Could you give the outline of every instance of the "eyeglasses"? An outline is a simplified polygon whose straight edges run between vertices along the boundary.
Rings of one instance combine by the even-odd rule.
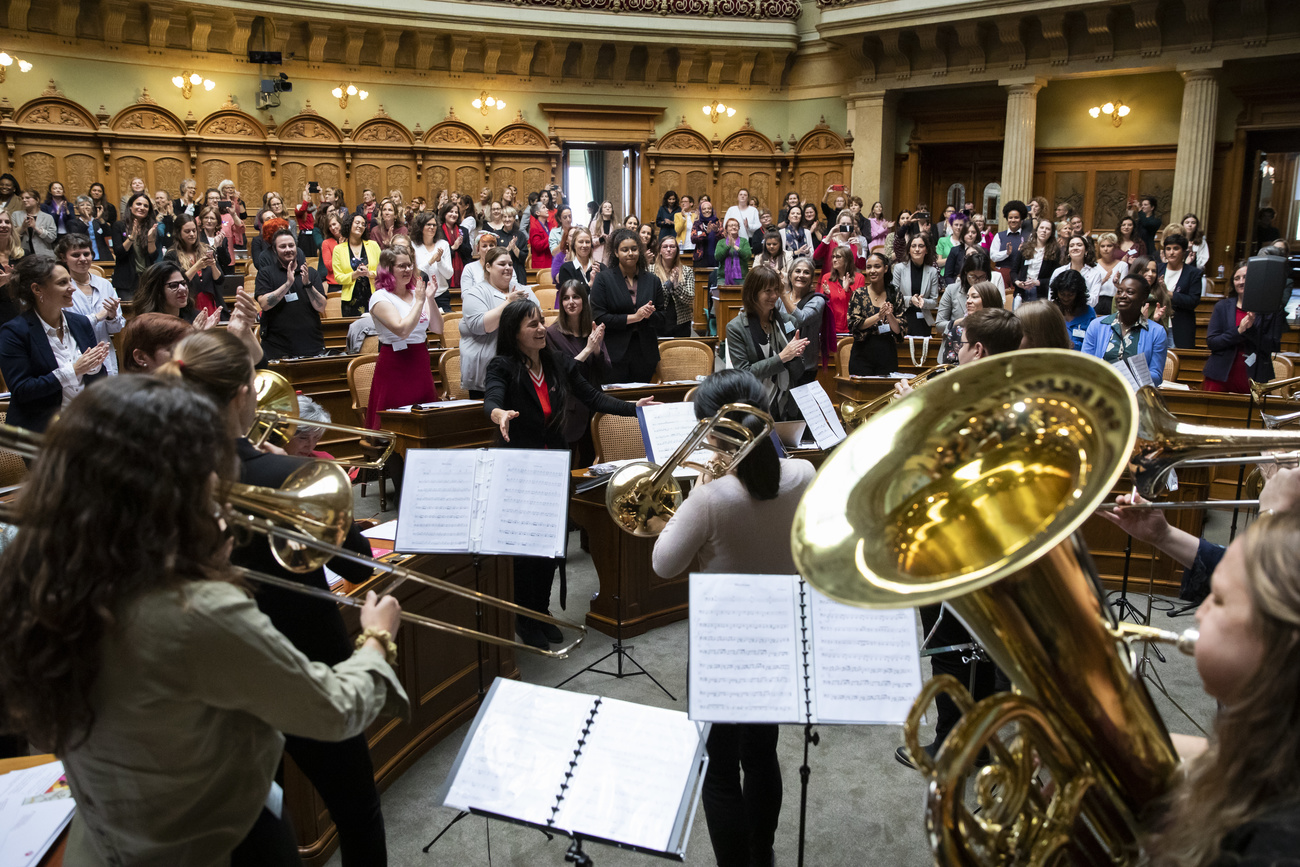
[[[179,281],[175,281],[164,283],[164,288],[169,289],[175,289],[185,287],[187,286],[187,282],[183,280]]]

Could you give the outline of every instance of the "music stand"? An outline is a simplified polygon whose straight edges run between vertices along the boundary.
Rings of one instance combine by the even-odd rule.
[[[1121,588],[1118,592],[1118,599],[1114,601],[1107,600],[1116,610],[1116,620],[1124,620],[1127,613],[1133,620],[1144,624],[1149,623],[1149,613],[1145,618],[1136,606],[1129,600],[1127,595],[1129,579],[1133,538],[1128,534],[1125,549],[1124,568],[1122,576]],[[1151,558],[1154,564],[1154,551]]]
[[[1167,662],[1162,652],[1149,641],[1144,641],[1143,651],[1135,670],[1138,678],[1146,681],[1193,724],[1201,733],[1208,736],[1205,730],[1169,692],[1150,658],[1153,650],[1161,662]],[[1148,600],[1145,624],[1150,622],[1154,592],[1154,575],[1156,558],[1152,556],[1150,563],[1147,593]]]
[[[624,645],[622,635],[624,620],[624,610],[623,599],[621,595],[617,597],[616,613],[617,619],[615,624],[616,632],[611,651],[559,683],[555,688],[561,688],[581,675],[589,672],[613,677],[617,679],[644,675],[660,689],[671,701],[676,701],[675,696],[670,692],[646,669],[631,656],[632,645]],[[597,667],[611,657],[616,657],[616,671],[603,670]],[[638,670],[635,671],[624,671],[624,659]]]

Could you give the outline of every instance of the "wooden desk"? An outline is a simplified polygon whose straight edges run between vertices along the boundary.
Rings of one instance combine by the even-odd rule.
[[[434,404],[427,410],[410,412],[380,411],[380,424],[383,429],[398,434],[397,453],[404,456],[408,449],[429,448],[476,448],[493,446],[499,429],[485,415],[482,400],[473,403],[439,408]]]
[[[519,678],[513,649],[456,638],[435,630],[404,622],[397,638],[399,646],[397,673],[411,702],[411,720],[379,719],[367,731],[377,787],[383,791],[427,751],[471,718],[476,711],[481,694],[496,677]],[[286,754],[284,780],[285,802],[291,817],[304,863],[310,867],[323,865],[338,846],[337,834],[321,799]],[[439,554],[409,556],[402,565],[415,571],[506,600],[513,599],[512,565],[509,557],[481,556],[476,567],[472,556]],[[494,608],[484,608],[481,626],[476,619],[474,602],[415,582],[405,582],[394,592],[403,610],[509,638],[514,636],[513,616]],[[364,597],[367,591],[389,583],[383,576],[360,585],[347,585],[348,595]],[[341,609],[351,635],[360,634],[357,608]]]

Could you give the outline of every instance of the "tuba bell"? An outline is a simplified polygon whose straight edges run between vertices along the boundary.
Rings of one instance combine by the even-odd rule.
[[[925,685],[905,732],[913,759],[929,777],[927,823],[937,863],[968,865],[1066,862],[1122,864],[1135,861],[1143,815],[1173,784],[1178,759],[1160,716],[1135,671],[1134,657],[1100,590],[1098,574],[1077,532],[1124,474],[1139,432],[1138,400],[1118,374],[1102,361],[1068,350],[1038,350],[999,355],[965,366],[876,414],[829,457],[801,500],[791,532],[798,572],[819,591],[839,601],[868,608],[912,607],[945,600],[1017,688],[974,704],[955,680],[937,677]],[[948,692],[965,712],[932,762],[920,748],[917,727],[925,704],[938,692]],[[987,745],[996,763],[981,774],[985,808],[972,814],[962,798],[977,755]],[[1034,784],[1037,759],[1058,786],[1050,802]],[[997,732],[1014,722],[1021,737],[1005,747]]]

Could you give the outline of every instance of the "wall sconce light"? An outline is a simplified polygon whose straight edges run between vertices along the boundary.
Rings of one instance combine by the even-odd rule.
[[[173,84],[180,89],[185,100],[191,98],[193,88],[202,85],[205,91],[210,91],[214,89],[216,83],[209,79],[206,79],[199,74],[185,71],[171,79]]]
[[[504,100],[498,99],[483,91],[479,97],[472,101],[472,106],[486,116],[491,108],[499,110],[503,110],[506,104]]]
[[[1122,122],[1122,118],[1126,117],[1130,113],[1131,109],[1126,105],[1121,102],[1117,103],[1108,102],[1101,106],[1094,106],[1088,110],[1090,116],[1096,119],[1103,115],[1110,117],[1114,127],[1119,127]]]
[[[710,118],[716,124],[721,116],[731,117],[735,115],[736,111],[735,107],[729,107],[715,100],[709,105],[703,106],[703,113]]]
[[[4,83],[7,68],[17,62],[21,72],[26,73],[32,69],[32,64],[25,60],[12,56],[6,52],[0,51],[0,83]]]
[[[354,85],[350,84],[342,84],[331,91],[332,95],[339,99],[340,108],[346,108],[350,96],[356,95],[361,100],[367,99],[369,94],[368,91],[360,90]]]

